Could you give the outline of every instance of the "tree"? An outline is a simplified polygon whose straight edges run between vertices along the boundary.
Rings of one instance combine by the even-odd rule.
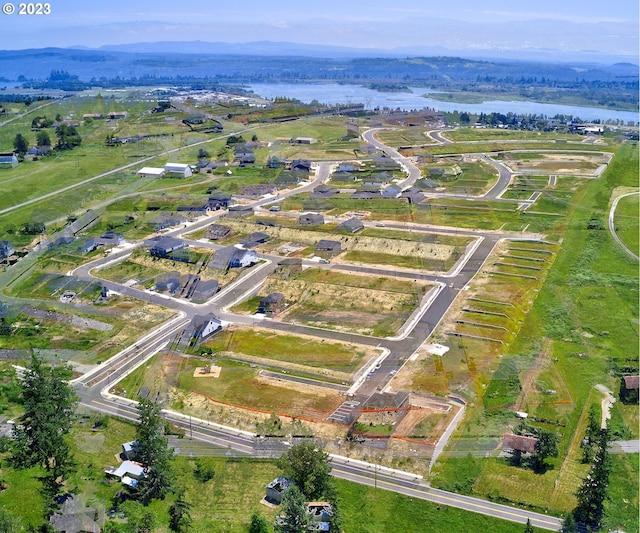
[[[583,457],[582,459],[583,463],[588,463],[592,462],[594,455],[601,429],[595,405],[592,405],[588,414],[588,423],[583,444]]]
[[[578,533],[578,527],[574,518],[573,513],[568,513],[563,520],[561,528],[561,533]]]
[[[282,513],[278,518],[276,522],[275,529],[276,533],[306,533],[310,524],[310,519],[305,502],[305,497],[295,484],[286,489],[281,505]]]
[[[526,528],[525,526],[524,533],[534,533],[534,530],[532,525],[531,524],[530,519],[527,519]]]
[[[143,503],[147,504],[154,498],[163,499],[170,492],[173,482],[173,474],[170,460],[173,451],[168,448],[168,441],[164,433],[164,422],[160,415],[160,406],[147,399],[143,399],[138,404],[139,420],[136,430],[137,454],[138,460],[143,464],[145,476],[138,483],[138,496]]]
[[[470,121],[470,117],[468,113],[466,112],[462,112],[460,115],[460,121],[468,124]]]
[[[280,457],[277,464],[287,478],[291,478],[308,501],[317,501],[325,497],[330,483],[330,472],[329,457],[327,453],[312,444],[303,443],[291,447],[287,453]]]
[[[184,499],[184,494],[181,492],[176,500],[169,509],[170,523],[170,529],[177,533],[184,533],[190,529],[192,524],[192,519],[190,513],[192,505]]]
[[[598,446],[591,469],[584,480],[576,495],[578,503],[573,512],[573,516],[577,522],[583,524],[591,531],[597,531],[600,527],[604,513],[604,502],[606,495],[611,467],[608,452],[608,445],[609,441],[608,430],[603,430],[598,441]]]
[[[5,533],[18,533],[24,531],[21,525],[21,521],[19,517],[14,517],[4,510],[0,509],[0,532]]]
[[[558,442],[558,435],[554,432],[548,431],[537,427],[537,438],[538,440],[535,445],[536,453],[534,457],[534,468],[537,470],[542,470],[545,466],[545,459],[548,457],[554,457],[558,455],[558,450],[557,446]]]
[[[46,470],[45,483],[47,488],[54,491],[61,486],[74,465],[71,451],[64,437],[69,431],[77,399],[73,390],[65,380],[71,375],[70,367],[45,367],[37,356],[33,355],[23,379],[21,401],[24,408],[24,413],[13,427],[14,443],[11,461],[17,467],[43,466]]]
[[[26,154],[29,148],[27,139],[21,134],[19,133],[15,136],[13,144],[14,150],[18,154],[22,155]]]
[[[248,533],[269,533],[269,525],[266,519],[258,512],[254,512],[251,518],[251,521],[248,528]]]
[[[51,140],[49,134],[45,131],[39,131],[36,136],[36,144],[39,146],[51,146]]]
[[[75,127],[62,124],[57,127],[56,132],[57,139],[56,148],[60,150],[68,150],[80,145],[81,143],[81,138],[77,131]]]

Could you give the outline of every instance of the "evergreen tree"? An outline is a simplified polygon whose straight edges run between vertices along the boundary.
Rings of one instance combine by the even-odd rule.
[[[55,493],[67,477],[74,465],[70,448],[64,438],[70,429],[77,398],[73,390],[65,380],[70,377],[70,367],[45,367],[37,356],[33,355],[23,379],[21,401],[25,411],[14,427],[14,442],[11,460],[15,467],[43,466],[46,471],[44,479],[47,490]]]
[[[530,519],[527,519],[526,528],[525,526],[524,533],[534,533],[534,530],[532,525],[531,524]]]
[[[305,498],[303,494],[296,485],[292,485],[287,490],[284,495],[281,506],[282,513],[276,522],[275,529],[276,533],[306,533],[310,524],[310,519],[305,502]]]
[[[586,527],[591,531],[597,531],[600,527],[604,513],[604,502],[608,485],[611,467],[608,452],[608,430],[603,430],[598,441],[598,445],[592,466],[577,493],[578,504],[574,510],[573,515],[576,521]]]
[[[51,140],[49,134],[45,131],[39,131],[36,136],[36,144],[39,146],[51,146]]]
[[[280,457],[277,464],[287,478],[292,479],[308,501],[317,501],[325,497],[330,483],[330,472],[329,457],[327,453],[312,444],[304,443],[291,447],[287,453]]]
[[[138,403],[139,420],[136,430],[137,454],[138,460],[143,464],[145,476],[139,481],[137,489],[139,499],[147,505],[152,499],[163,499],[170,492],[173,482],[173,473],[171,463],[172,450],[168,448],[168,441],[164,433],[164,422],[161,417],[159,405],[147,399],[143,399]]]
[[[578,527],[574,518],[573,513],[568,513],[563,520],[561,529],[561,533],[578,533]]]
[[[184,499],[184,494],[180,493],[177,499],[169,509],[170,523],[170,529],[177,533],[184,533],[190,529],[192,524],[192,520],[190,512],[192,507],[193,506]]]
[[[251,518],[251,521],[248,528],[248,533],[269,533],[269,526],[267,520],[258,512],[254,512]]]
[[[21,134],[19,133],[15,136],[13,144],[14,151],[20,155],[26,154],[29,148],[27,139]]]

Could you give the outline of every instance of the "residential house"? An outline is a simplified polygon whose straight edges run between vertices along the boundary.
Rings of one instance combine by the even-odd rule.
[[[308,173],[301,171],[284,170],[275,178],[274,183],[279,187],[286,187],[297,184],[308,177]]]
[[[413,186],[403,191],[400,196],[401,198],[406,199],[409,204],[418,204],[427,197],[421,192],[419,188]]]
[[[109,247],[118,246],[124,243],[125,239],[123,234],[111,231],[109,231],[104,233],[100,236],[97,243],[101,246]]]
[[[49,517],[49,522],[55,531],[63,533],[101,533],[101,525],[104,521],[104,505],[87,506],[84,495],[80,494],[72,495],[64,496],[64,501],[57,512],[56,512]]]
[[[12,152],[7,153],[0,153],[0,168],[14,168],[18,166],[19,162],[17,155]]]
[[[124,460],[117,468],[111,467],[105,470],[105,473],[109,476],[118,478],[123,484],[132,488],[136,488],[140,479],[145,478],[144,468],[142,464],[128,460]]]
[[[422,190],[431,189],[429,190],[435,189],[439,186],[436,182],[429,178],[423,178],[425,179],[420,179],[415,181],[415,186]]]
[[[276,156],[271,156],[268,160],[267,164],[268,168],[280,168],[284,167],[285,163],[281,159]]]
[[[338,190],[334,188],[324,184],[323,184],[316,187],[310,196],[312,198],[330,198],[338,194]]]
[[[212,313],[205,315],[197,315],[193,318],[189,327],[185,331],[183,338],[185,340],[192,345],[201,342],[222,329],[222,322]]]
[[[277,190],[273,184],[257,184],[244,187],[238,192],[239,196],[251,198],[259,198],[263,196],[275,194]]]
[[[299,159],[297,160],[293,160],[290,166],[290,170],[294,171],[295,170],[299,170],[304,172],[309,173],[311,169],[311,163],[309,160]]]
[[[504,434],[502,445],[502,449],[506,451],[512,451],[532,454],[536,453],[536,445],[538,441],[537,438],[511,434]]]
[[[253,232],[243,239],[240,243],[246,248],[254,248],[260,244],[264,244],[271,238],[270,235],[260,232]]]
[[[282,500],[286,491],[291,485],[293,482],[292,480],[283,476],[279,476],[266,485],[265,490],[265,499],[269,502],[278,505],[282,504]]]
[[[311,198],[303,202],[303,210],[308,211],[326,211],[332,209],[333,205],[325,200],[320,198]]]
[[[318,241],[316,245],[316,253],[320,254],[338,255],[341,251],[341,242],[337,241],[323,239]]]
[[[359,190],[361,191],[356,191],[350,195],[350,199],[372,200],[381,197],[380,192],[373,191],[367,190]]]
[[[208,300],[216,294],[220,288],[219,282],[214,279],[209,280],[199,280],[193,290],[191,295],[191,299],[198,301],[204,301]]]
[[[97,238],[89,238],[87,239],[86,239],[85,243],[78,247],[78,250],[84,254],[91,252],[97,249],[99,245],[99,242]]]
[[[284,295],[281,293],[275,292],[270,294],[265,297],[260,299],[258,310],[258,313],[262,313],[268,316],[276,315],[283,311],[286,307],[286,301]]]
[[[162,213],[150,221],[154,226],[154,231],[157,232],[168,228],[182,225],[186,223],[187,219],[182,215],[175,213]]]
[[[300,144],[312,144],[316,141],[314,138],[308,137],[296,137],[295,139],[295,143]]]
[[[343,162],[339,163],[336,171],[339,172],[355,172],[360,170],[360,164],[356,162]]]
[[[236,246],[229,246],[216,251],[208,264],[208,267],[219,270],[225,270],[229,268],[241,268],[251,266],[257,262],[258,260],[256,252],[235,247]]]
[[[125,111],[117,111],[113,112],[109,112],[106,117],[111,120],[119,119],[123,119],[127,117],[127,112]]]
[[[230,227],[218,224],[212,224],[207,228],[206,237],[211,240],[218,240],[226,237],[232,232]]]
[[[363,229],[364,225],[358,218],[353,217],[343,222],[337,226],[336,230],[340,230],[345,231],[349,233],[355,233],[360,230]]]
[[[216,210],[222,208],[227,208],[231,202],[232,197],[231,194],[225,193],[216,193],[211,195],[210,195],[208,199],[209,203],[212,207],[212,210]],[[220,207],[213,207],[214,205],[218,205]]]
[[[169,292],[170,294],[174,294],[180,290],[183,284],[182,282],[180,273],[177,271],[165,272],[167,273],[159,274],[156,278],[155,283],[155,287],[157,291],[164,292]]]
[[[374,157],[373,161],[376,167],[387,170],[399,170],[400,166],[395,160],[383,154]]]
[[[245,166],[250,164],[254,164],[256,160],[255,154],[251,151],[244,151],[240,152],[236,152],[234,155],[235,159],[239,164],[239,166]]]
[[[363,178],[363,186],[367,187],[374,186],[380,188],[385,185],[389,184],[393,178],[392,174],[385,172],[380,172],[369,175],[368,177]]]
[[[318,213],[303,213],[298,219],[298,224],[306,226],[318,226],[324,224],[324,218],[322,214]]]
[[[170,177],[185,178],[191,177],[193,174],[191,167],[187,164],[173,163],[167,163],[164,168],[165,171]]]
[[[133,460],[136,458],[137,450],[137,445],[138,445],[137,441],[130,441],[122,444],[122,451],[120,455],[122,459],[127,460]]]
[[[39,157],[44,156],[52,150],[52,147],[48,145],[43,145],[39,146],[31,147],[28,152],[29,155]]]
[[[397,185],[393,184],[386,187],[386,188],[381,191],[382,198],[392,199],[399,198],[402,193],[402,189]]]
[[[180,239],[166,236],[158,236],[144,241],[144,246],[149,247],[149,251],[152,256],[166,258],[173,252],[180,250],[186,249],[190,246],[188,243]]]
[[[4,241],[0,241],[0,259],[3,259],[8,258],[14,254],[15,254],[15,249],[13,245],[10,241],[6,241],[2,240]]]
[[[229,207],[227,215],[230,218],[245,218],[254,215],[254,210],[251,206],[239,205]]]

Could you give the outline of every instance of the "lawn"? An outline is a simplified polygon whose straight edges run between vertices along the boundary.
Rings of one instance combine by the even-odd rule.
[[[640,213],[639,209],[640,195],[636,194],[623,198],[618,203],[615,214],[615,223],[616,233],[629,249],[637,255],[640,255]]]

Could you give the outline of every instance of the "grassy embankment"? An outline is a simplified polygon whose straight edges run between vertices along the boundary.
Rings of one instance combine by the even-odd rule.
[[[637,365],[638,311],[638,277],[637,264],[620,251],[606,230],[606,219],[611,196],[616,187],[633,186],[638,183],[638,153],[629,145],[623,145],[605,175],[591,183],[571,209],[569,224],[562,248],[546,282],[516,341],[509,350],[502,364],[503,371],[493,377],[507,386],[492,385],[488,388],[502,391],[498,397],[490,398],[487,392],[483,399],[484,409],[474,408],[453,441],[453,449],[460,448],[469,430],[491,436],[490,429],[501,419],[508,419],[516,404],[529,411],[542,426],[557,432],[560,436],[559,457],[549,461],[550,468],[542,475],[508,465],[505,459],[448,458],[434,483],[444,486],[461,482],[465,490],[506,500],[531,504],[553,512],[567,511],[575,505],[574,492],[589,467],[580,463],[580,443],[584,430],[584,413],[602,397],[592,388],[600,382],[617,393],[616,369]],[[637,530],[638,501],[636,496],[608,500],[607,527]],[[636,432],[638,407],[614,405],[611,425],[614,438],[628,438]],[[622,455],[615,458],[616,467],[611,480],[610,494],[631,494],[633,484],[627,475],[620,474],[634,469],[634,456]],[[548,387],[557,392],[542,400],[540,391]],[[530,497],[537,494],[547,495],[543,499]]]

